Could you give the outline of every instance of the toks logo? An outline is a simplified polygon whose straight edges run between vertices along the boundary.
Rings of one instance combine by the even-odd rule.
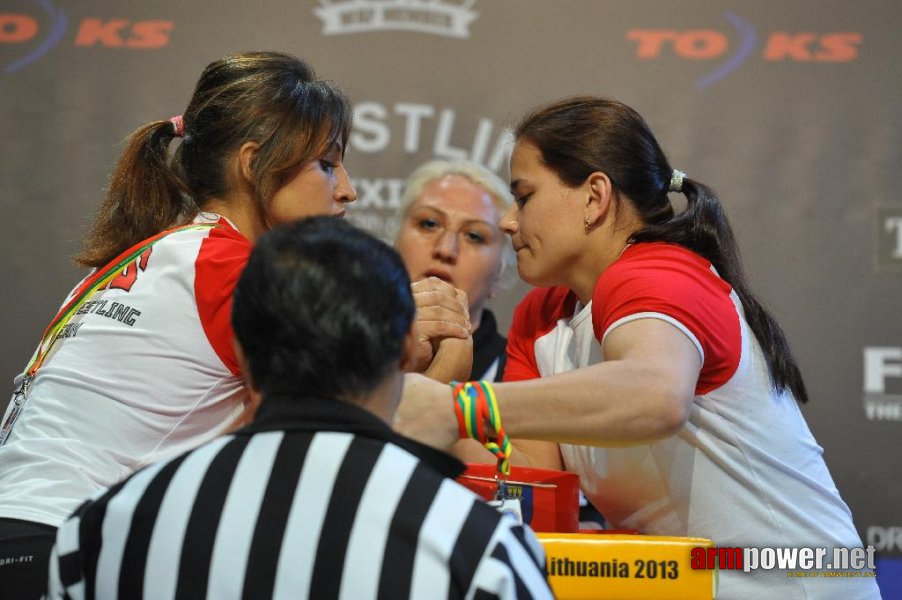
[[[314,13],[323,21],[322,35],[336,35],[354,33],[380,31],[412,31],[449,37],[469,38],[469,24],[476,19],[477,13],[471,9],[477,0],[319,0],[320,7],[314,9]]]
[[[733,13],[726,13],[726,18],[734,28],[738,38],[738,44],[731,53],[730,41],[725,33],[712,29],[703,29],[686,31],[649,29],[634,29],[627,32],[627,39],[636,42],[636,57],[646,60],[657,59],[665,52],[672,52],[681,58],[692,60],[712,60],[726,57],[726,61],[696,82],[698,88],[707,87],[726,77],[759,51],[758,35],[754,27]],[[835,32],[825,33],[776,31],[766,35],[760,57],[766,62],[779,62],[784,61],[837,63],[854,61],[858,56],[858,47],[862,40],[862,34],[854,32]]]
[[[28,47],[24,54],[3,65],[2,69],[5,74],[14,73],[39,59],[62,41],[69,27],[69,21],[63,9],[53,6],[49,0],[33,0],[28,4],[35,5],[41,9],[41,13],[20,12],[0,12],[0,45]],[[168,45],[174,25],[170,20],[148,20],[134,21],[122,18],[84,17],[76,24],[73,45],[81,47],[103,46],[109,48],[123,48],[137,50],[148,50],[157,49]]]

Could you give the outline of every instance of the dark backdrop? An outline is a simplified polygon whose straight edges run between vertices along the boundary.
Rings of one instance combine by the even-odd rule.
[[[72,262],[126,134],[145,122],[181,113],[202,67],[215,58],[241,49],[277,49],[302,55],[347,91],[358,108],[347,162],[360,194],[350,218],[387,238],[405,175],[431,157],[470,157],[507,176],[506,128],[534,105],[576,93],[607,95],[625,101],[646,116],[674,165],[718,190],[736,229],[752,284],[786,329],[807,379],[813,401],[803,409],[866,544],[874,544],[884,558],[880,582],[888,590],[890,557],[902,553],[902,490],[897,463],[902,445],[902,195],[899,191],[902,13],[898,0],[853,3],[837,0],[761,1],[665,0],[280,0],[233,2],[3,0],[0,6],[0,263],[5,284],[0,292],[0,377],[9,381],[23,368],[43,329],[72,285],[83,275]],[[504,328],[525,287],[520,283],[495,300],[494,308]]]

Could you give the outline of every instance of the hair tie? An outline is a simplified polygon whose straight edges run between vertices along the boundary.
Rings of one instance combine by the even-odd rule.
[[[680,170],[674,169],[672,172],[670,181],[668,189],[669,192],[682,192],[683,182],[686,174]]]
[[[169,120],[172,124],[175,136],[178,137],[183,137],[185,133],[185,127],[183,117],[182,115],[178,115],[170,118]]]

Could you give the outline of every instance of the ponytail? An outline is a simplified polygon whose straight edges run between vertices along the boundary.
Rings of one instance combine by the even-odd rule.
[[[180,180],[169,165],[168,146],[176,135],[177,124],[170,120],[153,122],[138,129],[129,138],[125,149],[111,176],[108,190],[95,218],[92,228],[76,261],[81,266],[100,268],[124,250],[163,230],[188,221],[197,209]]]
[[[679,245],[688,248],[708,260],[714,267],[720,277],[730,284],[740,300],[744,310],[745,318],[761,347],[774,384],[779,389],[790,389],[796,399],[803,404],[808,401],[807,390],[784,333],[774,317],[766,310],[749,289],[741,263],[739,250],[731,227],[721,204],[711,188],[683,176],[679,190],[687,197],[687,208],[664,222],[648,224],[631,236],[632,243],[660,241]]]
[[[277,52],[240,52],[209,63],[202,73],[183,115],[145,125],[132,134],[110,180],[109,188],[77,262],[88,267],[101,267],[127,248],[163,230],[189,222],[195,213],[213,199],[223,199],[234,191],[230,159],[246,141],[259,145],[251,166],[252,207],[261,217],[267,213],[269,201],[288,175],[305,163],[320,157],[335,144],[346,149],[351,127],[352,112],[349,100],[333,83],[317,78],[312,68],[300,58]],[[185,136],[170,160],[168,148],[175,136]]]

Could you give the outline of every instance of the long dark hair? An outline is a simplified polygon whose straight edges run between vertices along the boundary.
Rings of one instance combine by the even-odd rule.
[[[540,108],[524,118],[515,129],[515,137],[534,144],[540,151],[544,162],[566,184],[574,187],[582,184],[591,173],[601,171],[608,175],[614,189],[632,202],[646,225],[632,234],[630,242],[661,241],[681,245],[709,260],[721,277],[731,285],[742,303],[746,319],[763,351],[774,385],[781,390],[789,389],[798,401],[806,403],[808,396],[801,374],[782,329],[751,292],[745,278],[735,238],[721,203],[709,187],[690,178],[684,178],[680,190],[688,200],[686,210],[676,213],[668,196],[673,169],[643,118],[634,109],[614,100],[592,97],[574,97]]]
[[[170,160],[168,148],[177,133],[171,120],[154,121],[138,129],[129,138],[121,157],[110,178],[109,187],[77,263],[98,268],[129,247],[165,229],[191,220],[205,200],[225,194],[230,186],[226,166],[233,152],[249,140],[260,145],[250,168],[256,211],[263,217],[269,200],[290,171],[326,152],[334,141],[346,146],[351,124],[351,105],[341,91],[331,83],[317,78],[312,68],[297,57],[273,52],[243,52],[214,61],[203,70],[183,117],[184,138]]]

